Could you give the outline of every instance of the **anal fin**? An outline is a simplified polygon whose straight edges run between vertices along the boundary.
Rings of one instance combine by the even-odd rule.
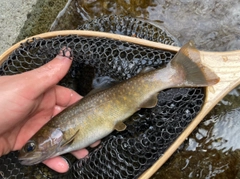
[[[158,101],[158,97],[157,99],[158,95],[158,93],[155,94],[150,97],[150,98],[143,102],[140,106],[140,108],[152,108],[156,106]]]

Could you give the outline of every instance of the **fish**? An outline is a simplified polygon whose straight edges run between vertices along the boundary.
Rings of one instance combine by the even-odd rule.
[[[142,108],[152,108],[156,106],[158,101],[157,97],[160,91],[169,88],[196,87],[204,87],[213,85],[219,82],[220,78],[210,69],[201,63],[200,52],[196,49],[194,44],[191,41],[182,47],[169,63],[164,68],[158,69],[148,68],[143,70],[134,77],[107,87],[108,88],[98,89],[90,93],[80,100],[65,109],[54,117],[39,130],[22,148],[19,152],[19,160],[22,165],[33,165],[41,162],[49,158],[74,151],[86,147],[108,135],[115,130],[122,131],[128,128],[124,123],[129,117]]]

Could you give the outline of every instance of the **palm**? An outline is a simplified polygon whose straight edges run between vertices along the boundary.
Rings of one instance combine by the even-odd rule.
[[[69,49],[62,49],[66,52],[62,53],[45,65],[37,69],[17,75],[9,76],[0,76],[0,145],[0,156],[14,150],[18,150],[53,116],[55,115],[63,109],[81,98],[77,93],[69,89],[62,87],[56,85],[63,77],[67,72],[72,62],[70,55]],[[62,158],[58,156],[44,161],[45,164],[54,170],[61,172],[66,172],[69,167],[68,163]],[[87,149],[83,149],[72,152],[77,158],[81,158],[87,155]],[[60,56],[64,54],[69,57]]]
[[[59,112],[64,108],[76,101],[81,97],[71,90],[63,87],[58,86],[54,86],[48,90],[44,93],[37,96],[30,96],[29,93],[30,91],[26,89],[17,91],[14,89],[14,93],[10,90],[7,92],[15,95],[5,95],[7,98],[7,103],[4,104],[5,108],[1,108],[6,111],[4,119],[1,120],[2,125],[7,127],[0,129],[0,133],[1,135],[0,140],[2,144],[0,150],[2,154],[6,154],[11,150],[19,150],[44,124],[50,120],[52,116],[57,114]],[[61,93],[61,97],[57,95]],[[1,78],[3,82],[5,79]],[[12,79],[7,79],[9,81]]]
[[[16,130],[20,130],[16,137],[16,142],[15,142],[13,150],[18,150],[39,130],[44,124],[50,120],[54,113],[54,111],[56,104],[56,97],[54,88],[53,88],[48,91],[34,100],[30,100],[26,99],[24,104],[29,104],[24,108],[22,112],[26,114],[27,111],[32,111],[29,115],[28,121],[24,120],[23,120],[21,124],[18,126],[22,126],[21,128],[17,127]]]

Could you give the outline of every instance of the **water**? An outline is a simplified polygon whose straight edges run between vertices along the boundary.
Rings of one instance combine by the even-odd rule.
[[[211,112],[195,130],[183,144],[183,148],[178,150],[170,159],[153,177],[154,179],[159,177],[168,178],[173,178],[176,176],[180,178],[240,178],[240,161],[239,157],[240,153],[240,145],[239,143],[240,135],[239,131],[240,127],[240,106],[237,99],[240,93],[240,88],[238,87],[228,94]],[[170,173],[174,170],[174,174]]]
[[[195,0],[127,0],[71,0],[49,28],[52,30],[71,29],[76,29],[77,26],[90,19],[104,15],[116,14],[127,15],[142,18],[164,27],[183,44],[190,40],[194,40],[198,48],[209,51],[226,51],[240,49],[240,5],[239,0],[213,0],[209,1]],[[195,130],[189,137],[182,146],[152,178],[240,178],[240,150],[239,137],[240,123],[239,121],[240,107],[238,100],[240,88],[238,87],[227,95],[211,112]]]
[[[167,28],[169,32],[173,35],[183,44],[193,39],[196,43],[197,47],[203,50],[220,51],[225,51],[239,49],[240,45],[240,5],[239,1],[229,0],[231,1],[219,0],[221,1],[214,0],[210,1],[192,0],[147,0],[149,1],[143,0],[138,1],[136,0],[90,0],[71,0],[61,14],[56,20],[50,30],[71,29],[75,29],[80,24],[90,19],[104,15],[116,14],[127,15],[146,19]]]

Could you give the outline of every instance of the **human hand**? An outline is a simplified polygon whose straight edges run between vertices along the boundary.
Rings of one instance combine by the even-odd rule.
[[[81,98],[82,97],[72,90],[61,86],[56,85],[66,74],[72,62],[70,55],[70,52],[65,49],[64,53],[62,52],[58,55],[53,60],[39,68],[31,71],[20,74],[9,76],[1,76],[0,79],[0,121],[0,156],[8,153],[12,151],[21,149],[26,142],[46,123],[55,115]],[[59,156],[44,161],[43,163],[60,173],[67,171],[69,167],[67,161]],[[85,148],[71,153],[78,158],[82,158],[89,153]]]

